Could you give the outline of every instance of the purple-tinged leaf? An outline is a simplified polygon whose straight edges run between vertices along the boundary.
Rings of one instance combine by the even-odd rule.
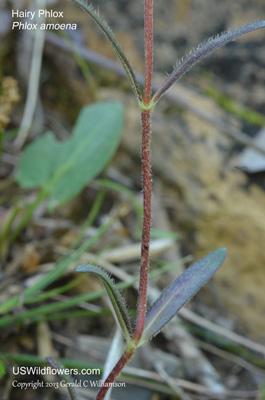
[[[63,377],[68,384],[67,383],[66,387],[69,393],[71,400],[78,400],[78,397],[76,387],[75,387],[73,379],[72,380],[71,375],[68,375],[64,373],[64,368],[62,365],[58,365],[55,360],[51,357],[46,357],[46,361],[52,366],[52,368],[56,369],[59,376],[63,376]]]
[[[189,70],[202,59],[214,51],[218,48],[236,39],[241,36],[258,29],[265,27],[265,20],[251,23],[227,32],[225,32],[202,43],[195,50],[190,52],[176,67],[166,80],[164,84],[160,87],[153,97],[153,103],[156,103],[171,86],[177,81]]]
[[[160,296],[151,307],[146,316],[145,326],[141,340],[141,344],[151,339],[155,335],[168,323],[184,304],[192,298],[196,293],[212,276],[222,264],[224,262],[227,252],[225,248],[221,248],[212,252],[191,266],[171,284],[166,288],[165,288]]]
[[[108,294],[114,309],[115,313],[126,338],[129,342],[131,341],[132,329],[124,298],[121,295],[120,291],[116,287],[113,281],[105,271],[98,267],[88,264],[81,264],[76,267],[75,272],[86,272],[91,273],[95,275],[101,279]]]

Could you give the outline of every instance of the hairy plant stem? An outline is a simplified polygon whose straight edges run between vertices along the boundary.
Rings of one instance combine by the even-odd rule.
[[[142,168],[143,190],[143,226],[142,231],[141,254],[141,267],[140,274],[139,293],[137,315],[137,321],[134,339],[138,342],[141,338],[145,322],[146,306],[147,288],[148,280],[149,258],[150,237],[151,219],[151,176],[150,153],[150,143],[151,121],[151,110],[143,110],[141,115],[142,125]]]
[[[131,84],[134,94],[136,95],[141,113],[142,133],[142,168],[143,190],[143,222],[141,252],[141,262],[139,292],[136,327],[133,334],[129,328],[130,322],[127,323],[122,316],[119,320],[123,320],[125,325],[121,324],[125,333],[127,344],[125,351],[108,376],[102,386],[97,396],[97,400],[103,400],[108,390],[125,365],[130,361],[135,352],[138,347],[148,340],[169,321],[172,316],[168,310],[168,304],[171,306],[171,295],[162,300],[159,296],[158,303],[154,303],[151,310],[161,309],[161,301],[166,307],[170,317],[165,321],[161,319],[156,327],[153,320],[149,326],[149,333],[148,326],[145,328],[146,318],[146,307],[149,263],[150,232],[151,226],[151,206],[152,188],[150,154],[151,116],[152,111],[155,105],[171,86],[185,74],[196,63],[219,47],[244,34],[265,26],[265,21],[261,21],[244,26],[228,32],[211,39],[199,46],[178,64],[172,73],[161,86],[152,97],[153,53],[153,0],[145,0],[145,11],[144,15],[145,29],[145,70],[144,89],[143,96],[140,89],[134,72],[119,43],[106,23],[102,21],[98,13],[88,4],[88,0],[73,0],[87,11],[102,30],[107,37],[114,49],[122,64]],[[219,261],[215,259],[216,269],[221,265],[219,252]],[[169,286],[170,290],[176,286],[176,282]],[[224,249],[218,249],[222,252],[221,256],[224,257]],[[88,266],[89,272],[93,271],[91,270],[92,265]],[[166,305],[164,300],[169,301]],[[176,306],[175,312],[179,311]],[[148,316],[150,322],[150,312]]]
[[[143,100],[144,104],[148,105],[150,104],[152,87],[153,60],[153,0],[145,0],[145,78],[144,93]]]
[[[148,279],[149,259],[150,236],[151,222],[151,189],[152,191],[151,176],[150,149],[151,117],[151,109],[144,109],[141,111],[142,133],[142,165],[143,187],[143,209],[144,207],[141,252],[141,265],[140,276],[139,293],[137,313],[137,320],[136,327],[133,339],[128,345],[123,355],[111,371],[97,395],[97,400],[103,400],[111,384],[120,373],[125,365],[130,361],[134,354],[143,332],[145,322],[147,290]],[[149,99],[151,99],[151,86],[150,89],[150,95]]]
[[[134,354],[139,343],[144,329],[146,310],[147,288],[148,280],[149,258],[151,219],[151,196],[152,189],[151,174],[150,151],[151,115],[153,107],[153,103],[151,98],[152,94],[153,55],[153,0],[145,0],[145,79],[143,100],[139,99],[139,104],[141,112],[142,136],[142,168],[143,190],[143,223],[141,249],[141,262],[140,277],[136,327],[132,341],[127,344],[126,350],[105,381],[97,396],[97,400],[103,400],[111,384],[119,374],[123,368],[130,360]]]
[[[140,274],[139,293],[137,313],[137,321],[134,339],[137,344],[141,338],[145,323],[146,305],[148,279],[149,259],[150,236],[151,222],[151,193],[152,189],[151,176],[150,149],[151,119],[151,115],[152,109],[151,105],[152,85],[153,61],[153,0],[145,0],[145,80],[143,101],[143,105],[141,113],[142,131],[142,168],[143,190],[143,224],[141,250],[141,267]]]
[[[134,354],[136,350],[136,348],[132,347],[126,349],[122,356],[108,376],[100,390],[97,395],[97,400],[103,400],[109,388],[116,378],[122,370],[125,365],[130,361]]]

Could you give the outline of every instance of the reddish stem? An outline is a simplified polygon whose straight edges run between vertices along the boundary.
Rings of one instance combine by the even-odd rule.
[[[144,328],[145,320],[146,306],[147,288],[148,280],[149,258],[150,235],[151,221],[151,192],[152,188],[151,179],[150,150],[151,113],[150,110],[144,110],[141,115],[142,121],[142,165],[143,187],[143,224],[141,250],[141,266],[140,277],[139,292],[137,316],[137,321],[135,335],[136,341],[140,340]]]
[[[151,220],[151,194],[152,190],[151,177],[150,152],[151,115],[151,109],[149,108],[151,100],[152,82],[153,58],[153,0],[145,0],[145,72],[144,105],[148,107],[141,112],[142,130],[142,162],[143,196],[143,224],[141,250],[141,264],[137,318],[136,328],[134,336],[134,339],[137,343],[141,338],[145,323],[146,305],[148,279],[149,259],[150,236]]]
[[[143,225],[141,251],[141,264],[140,277],[139,294],[137,314],[137,321],[134,336],[134,342],[135,348],[126,351],[112,370],[98,393],[97,400],[103,400],[109,388],[109,384],[111,384],[119,374],[123,368],[130,360],[134,354],[138,343],[141,338],[145,323],[146,305],[148,277],[149,261],[150,232],[151,224],[151,201],[152,189],[151,176],[150,153],[151,114],[152,75],[153,71],[153,0],[145,0],[145,80],[143,101],[141,114],[142,128],[142,165],[143,187]]]
[[[113,383],[115,379],[119,374],[123,368],[130,360],[134,354],[135,353],[135,349],[133,348],[129,350],[126,350],[120,359],[110,373],[104,382],[103,385],[97,395],[97,396],[96,400],[103,400],[108,390],[111,386],[111,383]]]
[[[144,95],[143,100],[145,104],[149,104],[151,99],[152,82],[153,62],[153,0],[145,0],[145,76]]]

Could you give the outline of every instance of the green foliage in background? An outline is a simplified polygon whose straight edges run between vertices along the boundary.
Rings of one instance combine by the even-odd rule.
[[[123,113],[122,104],[115,102],[97,103],[83,108],[80,113],[73,129],[73,134],[71,138],[62,142],[58,142],[52,132],[48,132],[29,145],[19,161],[19,171],[16,178],[18,183],[25,189],[40,188],[49,196],[49,208],[53,208],[58,205],[62,205],[80,192],[88,182],[97,176],[111,159],[117,149],[120,139],[123,122]]]

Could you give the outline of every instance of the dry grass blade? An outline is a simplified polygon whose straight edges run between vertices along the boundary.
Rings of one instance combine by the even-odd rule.
[[[231,331],[219,326],[187,309],[183,309],[179,311],[179,315],[187,320],[200,326],[210,330],[228,339],[237,343],[238,344],[246,347],[253,351],[259,352],[261,354],[265,355],[265,346],[262,345]]]
[[[103,259],[110,262],[124,262],[133,260],[137,260],[139,258],[140,250],[140,243],[134,243],[136,244],[131,244],[127,246],[124,246],[106,251],[104,252]],[[153,240],[150,246],[150,253],[151,257],[156,257],[171,249],[174,245],[174,241],[170,239],[160,239],[156,240]]]
[[[19,132],[14,144],[17,149],[21,148],[25,142],[32,124],[33,119],[37,101],[39,87],[39,83],[42,64],[42,56],[45,40],[45,30],[38,29],[35,36],[34,41],[32,53],[32,57],[29,86],[26,103],[24,113]],[[46,0],[36,0],[36,9],[46,9]],[[40,16],[40,23],[44,22],[45,20],[44,16]]]
[[[164,379],[164,380],[172,389],[179,397],[182,400],[191,400],[191,398],[186,394],[183,391],[180,387],[176,382],[176,380],[169,376],[164,369],[160,362],[156,362],[155,365],[155,367],[160,376]]]
[[[265,379],[265,371],[255,366],[249,362],[240,357],[230,353],[215,346],[198,339],[194,339],[195,343],[202,349],[216,355],[221,358],[225,359],[253,373],[257,373],[264,377]]]
[[[206,388],[206,387],[199,384],[182,379],[174,379],[174,382],[182,389],[192,393],[197,396],[202,396],[208,399],[223,400],[230,399],[234,400],[253,399],[257,399],[257,396],[259,396],[259,391],[255,390],[251,391],[229,391],[225,390],[222,392],[217,393]],[[135,383],[147,387],[152,387],[150,383],[146,381],[141,381],[144,379],[148,379],[154,383],[163,383],[164,379],[159,373],[155,372],[151,372],[138,368],[128,367],[124,367],[124,373],[129,373],[130,377],[123,377],[124,381],[131,381],[131,377],[136,377],[143,378],[138,380],[133,379]],[[164,391],[161,386],[161,392],[168,393],[168,389]]]

